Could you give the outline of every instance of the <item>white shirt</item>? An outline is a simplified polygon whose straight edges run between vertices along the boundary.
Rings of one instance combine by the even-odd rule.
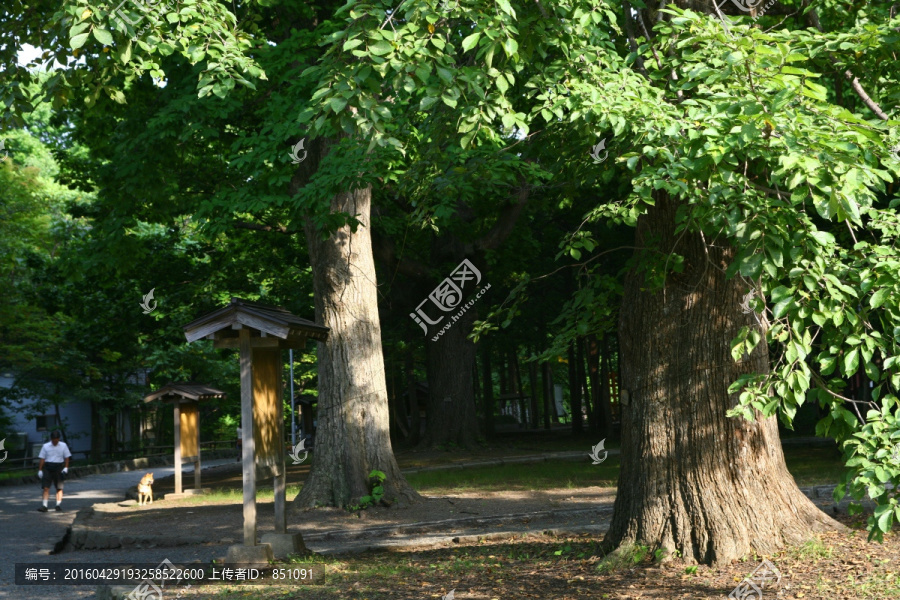
[[[60,441],[54,446],[51,441],[44,444],[39,454],[39,458],[43,459],[48,463],[63,463],[65,458],[71,457],[72,455],[68,447],[64,442]]]

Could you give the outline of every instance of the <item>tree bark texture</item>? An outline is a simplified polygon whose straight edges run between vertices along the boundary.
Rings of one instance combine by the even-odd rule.
[[[609,380],[609,350],[608,335],[604,335],[601,340],[600,345],[601,354],[600,359],[599,394],[598,420],[599,432],[605,440],[610,437],[612,433],[612,417]]]
[[[549,380],[548,375],[550,369],[544,369],[543,364],[541,372],[542,377],[541,382],[542,382],[543,410],[542,412],[543,416],[543,425],[545,430],[551,430],[551,414],[555,414],[555,409],[551,409],[551,404],[552,402],[548,393],[547,384]]]
[[[307,218],[305,228],[313,275],[316,322],[331,328],[327,341],[318,343],[318,428],[310,475],[292,505],[292,509],[317,506],[344,506],[369,493],[369,472],[376,469],[385,473],[385,499],[405,502],[421,500],[420,496],[406,483],[395,460],[389,436],[389,413],[377,299],[376,276],[370,237],[371,188],[336,194],[331,200],[331,213],[349,213],[361,222],[354,233],[347,224],[324,239],[311,219]],[[320,153],[313,161],[325,155],[327,144],[317,139],[314,146]]]
[[[493,389],[493,383],[491,361],[491,341],[486,339],[483,345],[482,359],[484,399],[483,403],[485,418],[485,428],[488,436],[493,436],[495,433],[495,422],[494,415],[495,407]]]
[[[622,446],[620,479],[611,526],[603,544],[607,549],[631,541],[682,553],[687,560],[720,565],[754,552],[768,556],[785,545],[805,541],[813,532],[842,528],[801,493],[785,465],[775,417],[763,420],[758,413],[755,422],[726,417],[726,411],[737,404],[737,394],[729,395],[726,389],[742,373],[768,371],[768,354],[765,342],[738,364],[731,358],[730,343],[743,325],[763,328],[765,323],[741,311],[740,302],[750,287],[739,277],[728,280],[723,273],[735,253],[720,242],[707,246],[699,233],[675,233],[676,205],[661,193],[647,214],[639,218],[635,246],[646,249],[656,239],[658,251],[684,255],[684,272],[668,276],[664,289],[650,291],[641,271],[632,270],[626,278],[620,321],[622,385],[622,407]]]
[[[535,429],[539,427],[539,420],[540,404],[540,390],[538,382],[537,366],[537,362],[533,360],[528,360],[528,368],[529,388],[535,419],[533,427]],[[531,349],[532,355],[536,354],[533,348]]]
[[[411,346],[405,358],[405,365],[407,381],[407,408],[410,418],[410,428],[411,432],[409,441],[411,445],[415,445],[419,443],[421,434],[421,418],[418,400],[418,387],[415,372],[415,357]]]
[[[572,430],[575,434],[583,432],[583,421],[581,389],[581,383],[578,377],[578,370],[576,362],[576,354],[574,350],[574,344],[570,344],[568,350],[568,368],[571,410],[572,410]]]
[[[474,399],[474,385],[471,366],[475,356],[475,344],[466,338],[476,318],[475,310],[469,309],[464,312],[443,335],[434,340],[426,340],[426,351],[428,363],[429,399],[427,410],[425,434],[421,446],[434,447],[451,442],[463,448],[473,447],[478,437],[478,431]]]

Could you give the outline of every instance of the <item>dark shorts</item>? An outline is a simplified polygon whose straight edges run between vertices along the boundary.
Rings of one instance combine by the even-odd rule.
[[[63,490],[63,485],[64,475],[61,473],[65,463],[44,463],[43,474],[41,484],[42,488],[48,488],[53,484],[57,490]]]

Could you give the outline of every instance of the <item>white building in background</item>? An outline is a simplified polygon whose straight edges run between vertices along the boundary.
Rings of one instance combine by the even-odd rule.
[[[18,457],[23,446],[28,450],[27,456],[37,456],[43,443],[49,440],[50,433],[55,429],[61,430],[75,460],[82,460],[88,457],[92,443],[92,408],[89,400],[67,401],[59,405],[59,417],[54,406],[45,400],[34,398],[12,402],[12,409],[3,409],[13,423],[7,431],[0,431],[0,439],[7,439],[5,446]],[[136,407],[123,410],[116,414],[110,428],[114,436],[104,435],[103,431],[96,433],[102,438],[100,449],[104,454],[128,450],[135,433],[153,438],[151,419]],[[129,377],[129,383],[146,387],[149,370]],[[0,388],[10,389],[14,381],[12,372],[0,372]],[[140,432],[133,432],[136,427]]]
[[[0,437],[8,437],[6,448],[17,453],[22,444],[29,450],[28,456],[36,456],[40,450],[40,445],[49,440],[50,433],[55,429],[64,430],[66,439],[75,459],[83,459],[90,450],[91,442],[91,407],[89,401],[68,402],[59,406],[59,420],[54,406],[50,405],[31,418],[38,406],[48,403],[34,399],[27,399],[20,401],[14,401],[12,410],[6,409],[6,413],[12,420],[12,424],[8,431],[0,433]],[[1,372],[0,377],[0,387],[10,389],[14,381],[12,372]]]

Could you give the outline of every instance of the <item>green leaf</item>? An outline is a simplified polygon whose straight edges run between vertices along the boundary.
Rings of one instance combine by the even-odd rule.
[[[424,96],[420,102],[419,109],[423,111],[426,110],[435,104],[439,99],[433,96]]]
[[[122,47],[119,53],[119,60],[123,63],[127,63],[131,60],[132,52],[132,41],[129,39]]]
[[[515,13],[508,0],[496,0],[496,4],[506,13],[515,19]]]
[[[70,47],[73,49],[78,49],[83,47],[90,34],[87,32],[75,36],[70,39]]]
[[[821,246],[826,246],[830,245],[834,243],[835,239],[833,235],[827,232],[821,231],[814,231],[810,232],[810,236],[818,242]]]
[[[108,31],[104,29],[100,29],[94,28],[92,32],[94,36],[99,42],[105,46],[111,45],[113,43],[113,39],[112,34]]]
[[[773,314],[775,318],[780,318],[788,313],[788,308],[792,305],[793,301],[793,297],[787,297],[776,304],[773,308]]]
[[[845,354],[842,365],[844,375],[849,377],[857,371],[859,363],[859,357],[858,348],[854,348]]]
[[[481,36],[481,32],[475,32],[468,36],[463,40],[462,45],[463,51],[467,51],[474,47],[477,43]]]
[[[391,43],[384,40],[380,40],[368,46],[368,51],[372,54],[379,56],[385,55],[393,51],[393,47]]]
[[[885,288],[880,288],[871,296],[869,304],[872,309],[876,309],[881,306],[884,302],[889,293],[889,289]]]
[[[330,99],[329,104],[332,110],[336,113],[340,112],[346,106],[348,102],[346,99],[339,97],[334,97]]]

